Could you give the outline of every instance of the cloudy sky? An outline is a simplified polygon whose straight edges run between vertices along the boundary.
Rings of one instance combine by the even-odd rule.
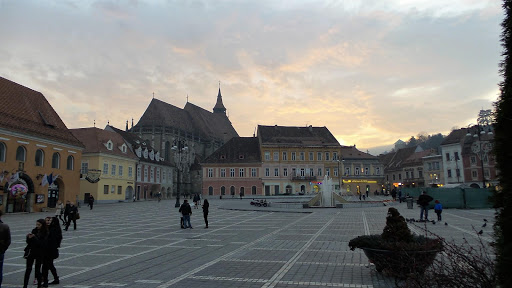
[[[170,1],[63,0],[59,1],[0,0],[0,75],[44,94],[69,128],[97,126],[103,128],[109,120],[111,125],[124,129],[126,120],[133,118],[136,124],[153,97],[183,109],[188,97],[190,102],[211,111],[215,103],[220,80],[224,104],[230,119],[240,136],[251,136],[258,125],[307,126],[326,126],[342,145],[354,145],[375,155],[383,150],[377,146],[390,145],[398,139],[406,140],[420,132],[448,134],[453,127],[463,127],[475,122],[480,109],[491,109],[499,94],[501,47],[499,42],[503,15],[499,0],[401,0],[277,1],[273,0],[233,1],[214,0]]]

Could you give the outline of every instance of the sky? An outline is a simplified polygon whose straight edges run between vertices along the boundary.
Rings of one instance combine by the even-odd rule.
[[[76,0],[0,0],[0,76],[43,93],[68,128],[113,126],[124,129],[127,120],[137,123],[153,97],[183,109],[187,101],[211,111],[215,105],[219,84],[229,119],[240,136],[252,136],[258,125],[303,126],[326,126],[342,145],[351,145],[375,155],[387,150],[399,139],[406,140],[419,134],[449,134],[452,129],[475,124],[480,109],[491,109],[499,96],[501,48],[500,39],[503,11],[499,0],[385,0],[293,1],[255,0],[251,1],[197,0],[156,1]]]

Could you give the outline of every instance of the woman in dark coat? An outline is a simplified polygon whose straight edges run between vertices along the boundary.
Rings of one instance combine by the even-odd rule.
[[[209,203],[207,199],[204,199],[204,202],[202,206],[204,219],[206,225],[205,228],[208,228],[208,217],[209,207]]]
[[[54,279],[50,284],[59,284],[59,278],[56,269],[54,265],[54,259],[57,259],[59,256],[58,247],[59,249],[62,239],[62,231],[57,217],[46,217],[46,223],[48,227],[49,232],[47,244],[47,251],[46,256],[44,260],[43,267],[43,287],[48,287],[48,274],[49,270],[52,274]]]
[[[41,287],[42,283],[42,276],[41,269],[45,255],[46,247],[47,246],[48,230],[46,223],[44,219],[38,219],[36,222],[36,228],[33,229],[31,233],[27,234],[26,238],[27,246],[25,249],[26,267],[24,278],[24,283],[23,287],[27,288],[30,276],[32,270],[32,266],[35,261],[35,276],[37,280],[37,288]]]

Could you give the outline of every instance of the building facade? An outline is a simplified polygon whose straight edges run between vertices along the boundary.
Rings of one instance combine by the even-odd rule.
[[[42,93],[36,91],[0,77],[0,110],[0,164],[0,209],[6,212],[35,212],[47,207],[52,208],[56,206],[57,201],[76,201],[78,197],[80,173],[80,164],[84,145],[70,132]]]
[[[337,172],[337,166],[332,167],[333,162],[329,165],[334,173],[333,182],[337,179],[342,183],[342,193],[357,195],[368,194],[374,194],[375,191],[380,191],[384,177],[384,167],[377,157],[356,149],[355,145],[353,146],[342,146],[340,151],[341,155],[341,161],[334,164],[340,164],[341,177],[338,177]]]

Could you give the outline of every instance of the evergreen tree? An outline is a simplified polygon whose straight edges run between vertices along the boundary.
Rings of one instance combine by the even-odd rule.
[[[500,189],[494,193],[494,197],[496,210],[496,221],[494,227],[497,277],[501,287],[510,287],[512,282],[512,273],[510,273],[510,267],[512,267],[512,228],[512,164],[512,138],[510,132],[510,128],[512,124],[512,49],[512,0],[503,0],[503,7],[505,15],[502,25],[502,33],[501,42],[503,49],[503,59],[500,65],[500,72],[504,79],[500,84],[500,95],[495,105],[496,111],[495,116],[495,142],[494,149],[499,173]]]

